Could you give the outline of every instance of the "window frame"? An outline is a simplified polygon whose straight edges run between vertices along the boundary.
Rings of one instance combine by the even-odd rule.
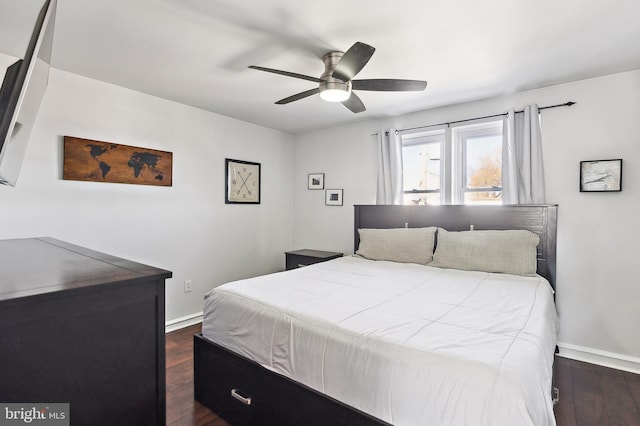
[[[496,136],[501,136],[503,145],[505,143],[504,136],[504,119],[495,120],[495,118],[490,120],[483,120],[469,124],[451,127],[453,150],[454,148],[453,171],[452,176],[453,180],[451,188],[452,198],[455,204],[465,204],[465,196],[467,193],[480,192],[502,192],[502,184],[497,190],[496,187],[476,188],[469,188],[467,180],[467,174],[466,172],[468,164],[467,160],[468,156],[467,151],[469,139]]]
[[[506,117],[500,118],[493,117],[448,125],[430,127],[428,131],[420,131],[402,134],[402,147],[420,145],[431,143],[440,143],[440,188],[436,190],[403,190],[403,196],[407,194],[427,194],[440,193],[440,204],[473,204],[465,202],[465,194],[475,192],[493,192],[502,191],[503,185],[499,190],[495,187],[487,188],[468,188],[466,173],[467,157],[467,140],[474,138],[501,135],[502,143],[506,143],[505,125]]]
[[[445,163],[445,156],[446,134],[447,128],[443,126],[439,126],[439,128],[435,128],[428,131],[416,132],[402,135],[402,148],[410,146],[424,145],[438,143],[440,144],[440,180],[438,189],[429,189],[421,190],[419,189],[403,190],[403,201],[404,199],[404,195],[411,194],[439,194],[440,204],[443,204],[443,194],[447,191],[442,191],[445,187],[446,181],[443,171],[443,163]]]

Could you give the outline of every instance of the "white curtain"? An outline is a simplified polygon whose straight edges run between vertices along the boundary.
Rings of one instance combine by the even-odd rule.
[[[399,133],[394,129],[378,131],[378,168],[377,191],[377,204],[403,204],[403,174],[402,151],[402,139]]]
[[[534,104],[525,107],[523,113],[516,113],[512,108],[507,114],[506,128],[504,134],[507,135],[503,148],[503,204],[545,204],[545,188],[539,113],[538,106]]]

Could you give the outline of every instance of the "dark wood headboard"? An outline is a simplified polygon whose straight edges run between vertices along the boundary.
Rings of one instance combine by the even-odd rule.
[[[491,206],[447,205],[438,206],[366,205],[355,205],[354,252],[358,250],[359,242],[358,228],[391,228],[436,226],[451,231],[458,231],[469,230],[472,225],[474,230],[490,230],[524,229],[535,233],[541,238],[538,246],[537,273],[548,280],[555,290],[556,280],[557,205],[513,205]]]

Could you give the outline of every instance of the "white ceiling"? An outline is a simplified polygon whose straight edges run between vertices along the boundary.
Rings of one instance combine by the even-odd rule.
[[[357,0],[345,1],[257,0],[59,0],[52,58],[53,67],[257,124],[293,133],[343,124],[354,120],[393,115],[640,68],[640,0],[395,0],[391,1]],[[328,50],[346,50],[357,40],[376,47],[374,56],[357,78],[400,78],[428,80],[429,84],[425,92],[358,92],[368,111],[355,115],[340,104],[327,103],[315,96],[285,105],[274,105],[275,100],[316,87],[313,82],[247,69],[247,65],[258,65],[319,77],[324,68],[320,58]],[[0,0],[0,52],[22,58],[33,21],[43,0]]]

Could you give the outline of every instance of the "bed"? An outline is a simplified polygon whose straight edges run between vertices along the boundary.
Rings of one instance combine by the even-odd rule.
[[[234,424],[316,425],[416,425],[423,424],[446,425],[555,425],[551,397],[551,375],[556,333],[556,320],[554,303],[557,206],[355,206],[354,256],[347,256],[307,267],[226,284],[206,294],[203,333],[194,336],[194,398]],[[394,244],[410,244],[412,248],[406,259]],[[523,260],[517,257],[522,245],[528,256]]]

